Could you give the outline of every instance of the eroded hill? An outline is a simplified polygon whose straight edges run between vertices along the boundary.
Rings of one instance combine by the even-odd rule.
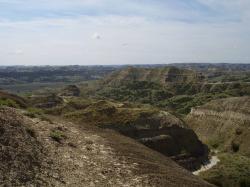
[[[167,156],[171,157],[181,165],[190,170],[194,170],[200,167],[202,163],[208,160],[208,147],[202,144],[199,140],[195,133],[191,129],[187,127],[185,123],[173,115],[165,111],[162,111],[153,107],[132,106],[134,105],[101,100],[102,101],[94,101],[79,99],[74,99],[70,99],[66,104],[46,111],[46,113],[60,116],[80,124],[84,123],[101,128],[115,130],[124,135],[134,139],[143,144]]]
[[[242,187],[250,185],[249,174],[250,176],[250,116],[250,97],[234,97],[231,98],[216,100],[210,102],[202,106],[194,108],[185,120],[189,125],[196,132],[200,139],[218,152],[219,159],[221,160],[217,166],[201,174],[204,179],[219,186],[228,187]]]
[[[219,147],[224,150],[236,152],[250,156],[250,145],[248,140],[250,139],[250,97],[234,97],[236,98],[221,99],[212,101],[200,107],[194,108],[191,112],[186,118],[186,120],[189,125],[197,134],[201,139],[203,141],[214,146]]]
[[[123,102],[125,101],[150,104],[180,114],[188,114],[193,107],[202,105],[214,99],[225,98],[235,96],[239,96],[250,95],[250,85],[248,82],[240,81],[239,78],[230,80],[229,75],[225,75],[225,82],[220,77],[216,82],[216,78],[205,72],[201,73],[197,71],[188,69],[181,69],[174,67],[144,68],[129,67],[113,73],[106,77],[103,81],[99,81],[99,85],[95,85],[96,89],[89,92],[89,97],[94,95],[98,97],[112,99]],[[83,86],[83,90],[88,90],[88,86]],[[245,78],[249,77],[248,74],[244,74]]]
[[[144,146],[129,138],[127,138],[112,131],[95,128],[90,128],[82,124],[81,126],[68,122],[54,119],[52,123],[35,118],[29,118],[23,115],[22,112],[12,108],[1,107],[0,112],[1,137],[0,140],[1,151],[0,158],[0,185],[9,186],[191,186],[212,186],[198,178],[176,164],[170,159]]]

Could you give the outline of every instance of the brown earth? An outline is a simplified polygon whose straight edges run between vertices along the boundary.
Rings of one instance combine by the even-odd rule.
[[[66,103],[65,106],[49,110],[50,113],[63,116],[72,121],[79,124],[89,124],[97,127],[114,130],[124,135],[134,139],[143,144],[171,158],[187,169],[192,171],[200,168],[201,165],[208,160],[208,147],[202,143],[192,129],[188,128],[186,124],[173,115],[165,111],[162,111],[156,108],[148,107],[141,107],[130,106],[125,104],[103,100],[95,101],[88,101],[78,100]]]
[[[142,145],[131,139],[118,134],[114,131],[101,129],[94,127],[90,127],[84,124],[80,126],[60,119],[51,119],[55,122],[51,123],[36,118],[32,119],[24,116],[19,112],[13,109],[7,108],[0,108],[0,115],[1,134],[0,143],[1,148],[0,163],[0,185],[11,186],[172,186],[174,187],[187,186],[198,187],[213,186],[205,182],[179,166],[170,159]]]

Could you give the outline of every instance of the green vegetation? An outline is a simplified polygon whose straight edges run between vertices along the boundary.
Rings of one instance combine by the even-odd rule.
[[[107,77],[104,81],[101,81],[99,87],[97,84],[95,91],[88,95],[94,95],[98,98],[107,99],[111,99],[124,102],[124,101],[141,103],[153,105],[171,111],[176,114],[185,115],[189,113],[193,107],[202,105],[212,100],[222,98],[250,95],[250,83],[243,81],[227,82],[229,81],[223,82],[224,81],[213,82],[214,77],[210,78],[210,77],[205,78],[206,72],[203,75],[197,72],[190,70],[180,69],[172,67],[149,69],[151,68],[136,68],[130,67],[117,72],[116,72]],[[250,75],[249,73],[243,73],[245,77]],[[88,90],[88,84],[85,88]]]
[[[7,106],[17,108],[26,108],[27,106],[26,100],[21,97],[17,96],[18,95],[11,94],[7,92],[5,92],[1,90],[0,91],[0,106]]]
[[[29,92],[32,92],[43,89],[48,88],[62,87],[68,84],[72,84],[79,83],[83,81],[94,80],[100,79],[117,69],[119,67],[105,66],[43,66],[39,67],[29,66],[14,66],[10,67],[0,67],[0,87],[15,93],[21,94]]]
[[[32,118],[39,118],[50,122],[48,115],[55,115],[82,124],[104,128],[109,128],[120,132],[125,135],[135,139],[156,150],[166,155],[196,155],[206,150],[195,134],[212,149],[220,151],[221,162],[211,170],[201,174],[204,179],[219,186],[240,187],[250,186],[248,176],[250,176],[250,140],[249,122],[250,108],[250,65],[233,65],[219,64],[215,65],[203,64],[177,64],[178,68],[171,65],[167,67],[154,67],[149,66],[131,67],[69,67],[64,70],[62,67],[40,67],[0,70],[0,74],[3,78],[0,81],[5,87],[15,91],[20,90],[26,99],[0,91],[0,106],[7,106],[26,109],[26,115]],[[50,137],[57,142],[62,142],[66,137],[64,131],[56,129],[51,131]],[[189,129],[187,123],[196,133]],[[60,89],[66,85],[66,89]],[[30,135],[32,131],[27,130]],[[103,77],[112,72],[109,76]]]
[[[61,131],[58,130],[54,130],[50,133],[50,137],[54,140],[60,143],[62,142],[62,140],[66,138],[65,134]]]
[[[0,99],[0,106],[6,106],[15,108],[19,108],[20,107],[14,100],[8,99]]]
[[[249,187],[250,185],[250,177],[249,179],[250,173],[250,158],[236,154],[223,154],[219,155],[219,157],[220,161],[221,160],[218,165],[212,168],[211,170],[201,173],[201,177],[211,183],[216,185],[220,187]]]
[[[32,108],[27,108],[25,114],[27,116],[33,118],[40,117],[43,113],[44,112],[40,109],[31,107]]]

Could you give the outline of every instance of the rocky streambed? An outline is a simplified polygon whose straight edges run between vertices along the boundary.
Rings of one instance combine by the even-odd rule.
[[[219,160],[218,156],[212,156],[210,160],[206,163],[204,165],[203,164],[201,168],[193,172],[194,175],[198,175],[202,172],[206,171],[212,168],[217,165],[220,161],[220,158]]]

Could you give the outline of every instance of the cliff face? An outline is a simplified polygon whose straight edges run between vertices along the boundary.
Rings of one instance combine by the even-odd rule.
[[[81,124],[84,123],[102,128],[115,130],[126,136],[130,137],[159,152],[167,156],[171,157],[184,167],[190,170],[194,170],[200,167],[201,164],[208,159],[208,148],[200,142],[194,131],[187,127],[181,120],[167,112],[152,108],[142,107],[144,108],[127,106],[120,103],[116,103],[104,101],[96,101],[98,102],[93,102],[79,110],[79,106],[74,110],[74,105],[66,106],[60,111],[67,111],[62,113],[65,117]]]
[[[244,155],[250,156],[250,145],[248,140],[250,139],[250,97],[239,97],[233,98],[223,99],[212,101],[207,104],[203,106],[192,109],[191,113],[187,116],[185,120],[189,125],[197,134],[201,140],[217,148],[217,147],[227,151],[236,152],[240,153]]]
[[[205,182],[179,166],[170,159],[154,151],[131,139],[114,132],[82,125],[81,127],[72,123],[60,119],[56,120],[52,123],[35,118],[28,118],[18,111],[10,108],[0,108],[0,146],[1,150],[0,155],[0,185],[7,186],[92,186],[177,186],[197,187],[202,186],[206,187],[213,186]]]

